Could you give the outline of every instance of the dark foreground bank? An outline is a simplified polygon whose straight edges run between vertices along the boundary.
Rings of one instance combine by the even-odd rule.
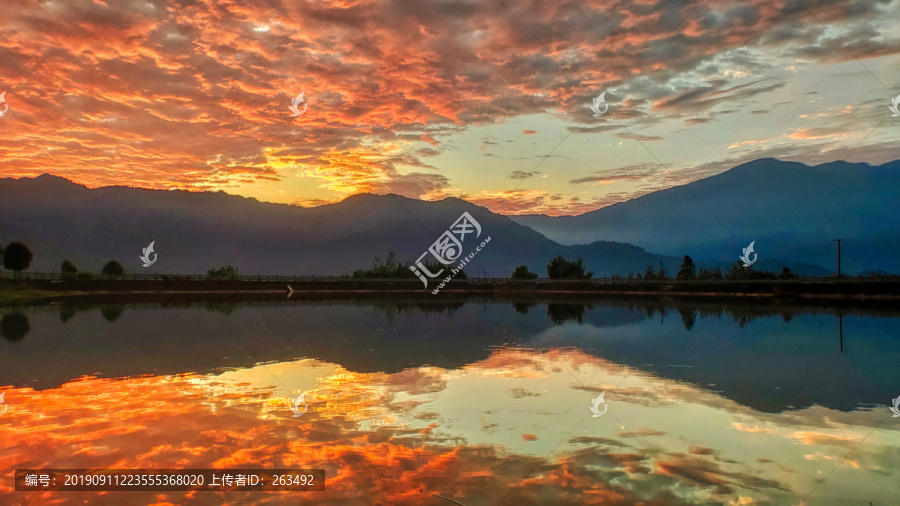
[[[601,278],[588,280],[568,281],[541,279],[533,281],[514,281],[507,278],[475,278],[454,280],[446,285],[436,297],[449,293],[496,294],[592,294],[615,293],[625,294],[754,297],[868,298],[887,299],[900,298],[900,280],[895,278],[830,277],[783,280],[632,280],[621,278]],[[387,280],[277,276],[244,277],[236,280],[211,280],[203,276],[164,276],[142,279],[113,278],[81,280],[43,279],[0,279],[0,299],[42,298],[56,296],[114,293],[265,293],[289,295],[303,293],[417,293],[431,295],[432,286],[425,287],[419,280]]]

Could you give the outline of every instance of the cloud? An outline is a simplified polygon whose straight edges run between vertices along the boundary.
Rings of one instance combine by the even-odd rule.
[[[643,142],[643,141],[647,141],[662,140],[662,137],[656,136],[649,136],[630,133],[620,133],[615,134],[615,137],[623,139],[635,140]]]
[[[621,167],[616,169],[599,171],[595,172],[594,175],[577,178],[570,180],[569,183],[576,184],[613,182],[620,181],[635,181],[644,179],[659,172],[661,169],[658,164],[640,164]]]
[[[852,134],[843,129],[836,127],[815,127],[813,128],[801,128],[795,129],[788,133],[786,137],[793,140],[814,139],[841,138],[846,138],[847,136]]]
[[[287,195],[285,201],[334,198],[387,186],[413,194],[443,191],[459,173],[455,166],[437,167],[422,161],[455,148],[451,136],[479,127],[504,124],[527,115],[553,116],[566,122],[567,131],[584,134],[622,130],[622,120],[655,124],[674,116],[692,126],[709,122],[720,103],[741,112],[758,97],[785,88],[783,78],[760,79],[784,54],[804,60],[797,65],[859,60],[900,53],[884,3],[823,3],[804,8],[776,8],[761,0],[707,4],[672,2],[651,6],[640,3],[588,4],[558,0],[527,0],[505,10],[487,2],[396,2],[392,0],[329,2],[271,0],[262,4],[238,0],[226,4],[206,0],[171,5],[154,0],[134,3],[46,2],[23,0],[5,6],[0,51],[10,112],[4,116],[4,142],[0,149],[6,176],[32,176],[51,171],[90,186],[125,184],[154,188],[225,188],[241,193],[249,184],[281,180],[299,168],[322,190],[312,197]],[[592,119],[586,105],[601,91],[607,90],[611,117]],[[309,108],[303,116],[291,119],[287,106],[303,90]],[[791,141],[826,139],[812,128],[793,130]],[[617,137],[651,141],[659,137],[618,133]],[[840,41],[822,34],[820,22],[828,25]],[[485,147],[500,141],[478,134]]]
[[[736,86],[726,87],[728,83],[723,80],[715,80],[708,85],[683,91],[674,96],[659,101],[654,104],[654,109],[668,112],[687,113],[695,114],[709,109],[721,103],[732,103],[752,97],[756,95],[772,91],[785,86],[785,82],[766,82],[769,80],[760,80]]]
[[[526,172],[517,170],[510,173],[509,176],[510,179],[518,180],[522,180],[531,178],[537,175],[542,173],[538,171],[532,171]]]
[[[588,127],[567,127],[568,130],[575,133],[598,133],[606,131],[614,130],[623,128],[623,126],[618,124],[604,124]]]

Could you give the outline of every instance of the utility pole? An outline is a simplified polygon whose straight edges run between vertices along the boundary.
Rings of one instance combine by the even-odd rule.
[[[839,326],[840,346],[840,352],[843,353],[843,344],[842,323],[842,314],[839,310]]]
[[[833,242],[837,242],[838,246],[838,280],[840,280],[841,274],[841,241],[846,240],[842,238],[843,239],[837,239],[833,240]]]

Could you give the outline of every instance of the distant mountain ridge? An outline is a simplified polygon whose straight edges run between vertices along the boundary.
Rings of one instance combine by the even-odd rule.
[[[532,229],[455,197],[431,203],[393,195],[358,194],[339,203],[310,208],[260,202],[254,199],[221,193],[151,190],[117,186],[91,189],[56,176],[44,175],[34,178],[0,179],[0,243],[22,239],[34,252],[33,270],[58,272],[64,258],[71,261],[82,270],[97,272],[110,258],[120,261],[128,272],[163,273],[205,273],[210,268],[231,264],[245,274],[338,275],[369,267],[375,255],[383,259],[389,251],[395,251],[399,261],[416,260],[464,212],[468,212],[483,226],[480,241],[489,236],[493,239],[466,268],[470,276],[509,277],[516,265],[525,264],[540,275],[546,277],[546,263],[557,254],[573,260],[580,256],[597,277],[642,272],[648,264],[657,269],[661,261],[670,272],[676,272],[682,257],[657,255],[631,245],[598,240],[590,245],[565,246],[555,243]],[[156,263],[144,269],[138,256],[151,241],[155,241]],[[464,241],[463,254],[468,254],[479,243]]]
[[[837,249],[833,239],[842,238],[842,271],[851,275],[867,271],[900,272],[900,160],[877,166],[839,161],[813,166],[767,158],[746,163],[720,174],[682,186],[656,192],[574,217],[552,217],[541,215],[510,216],[514,221],[527,226],[562,244],[586,244],[598,239],[633,244],[664,255],[691,255],[694,259],[716,262],[734,262],[749,242],[754,241],[759,261],[754,267],[765,270],[770,263],[799,262],[823,266],[836,271]]]

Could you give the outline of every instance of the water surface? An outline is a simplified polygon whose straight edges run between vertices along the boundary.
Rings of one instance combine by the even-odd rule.
[[[104,503],[109,504],[276,504],[300,500],[325,504],[451,504],[440,496],[465,504],[862,504],[900,503],[897,468],[900,463],[900,422],[887,407],[900,390],[900,312],[862,307],[817,308],[756,303],[668,302],[655,299],[605,299],[584,303],[538,300],[395,300],[263,301],[183,303],[86,299],[59,304],[1,309],[0,380],[7,405],[0,444],[0,502],[14,504]],[[14,468],[231,468],[237,467],[325,468],[328,479],[325,492],[287,493],[16,493],[11,478]],[[293,418],[291,400],[304,391],[308,412]],[[588,407],[602,392],[607,411],[595,418]]]

